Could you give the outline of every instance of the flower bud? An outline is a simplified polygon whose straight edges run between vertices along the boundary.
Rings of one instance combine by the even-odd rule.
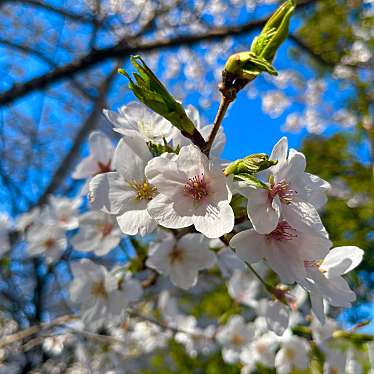
[[[295,0],[289,0],[282,4],[270,18],[265,25],[261,33],[253,40],[250,51],[256,56],[265,60],[269,63],[271,63],[277,50],[287,37],[288,33],[290,18],[295,8]]]
[[[276,51],[286,38],[288,33],[290,18],[295,8],[295,4],[294,0],[289,0],[282,4],[268,20],[259,36],[255,37],[249,51],[237,53],[229,57],[225,65],[225,72],[231,76],[251,81],[262,72],[266,72],[272,75],[278,75],[272,64]]]
[[[118,71],[129,79],[129,87],[138,99],[148,107],[162,116],[172,123],[176,127],[184,133],[190,135],[194,135],[196,131],[194,124],[188,117],[182,105],[171,95],[169,93],[165,87],[151,70],[145,63],[140,56],[131,56],[131,62],[138,72],[133,73],[133,80],[127,72],[122,69]]]
[[[246,173],[244,174],[249,174],[253,175],[274,165],[278,162],[277,161],[269,160],[269,156],[260,152],[259,154],[253,154],[246,157],[242,159],[237,160],[231,163],[225,168],[224,173],[226,176],[232,174],[236,175]]]

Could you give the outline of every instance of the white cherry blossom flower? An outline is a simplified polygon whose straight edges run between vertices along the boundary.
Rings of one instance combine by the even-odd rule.
[[[265,334],[256,338],[250,343],[248,347],[245,347],[241,353],[240,358],[241,362],[245,365],[246,369],[244,373],[252,372],[256,368],[255,364],[258,363],[268,368],[273,368],[275,361],[275,354],[278,344],[277,337],[271,331]]]
[[[142,289],[139,282],[128,275],[124,276],[120,279],[113,273],[107,271],[105,267],[98,265],[87,259],[71,264],[71,268],[74,278],[69,289],[72,302],[80,307],[82,319],[86,325],[95,328],[101,326],[105,323],[119,321],[124,311],[130,303],[139,299],[142,294]]]
[[[18,216],[17,219],[15,227],[18,231],[25,231],[31,227],[35,222],[39,221],[39,216],[40,218],[41,211],[40,207],[36,206],[38,207],[33,208],[29,211]]]
[[[99,211],[91,211],[86,213],[85,213],[79,217],[79,231],[73,238],[71,242],[75,249],[84,252],[93,252],[100,257],[105,255],[119,244],[123,235],[119,227],[115,217]]]
[[[322,262],[317,260],[313,261],[305,261],[305,266],[307,273],[307,279],[301,284],[309,291],[313,310],[317,318],[323,323],[325,319],[323,302],[324,298],[330,305],[337,307],[350,307],[352,302],[356,299],[356,295],[350,288],[347,282],[342,276],[352,270],[359,265],[362,260],[364,251],[356,246],[343,246],[331,249]]]
[[[235,270],[227,285],[229,295],[237,302],[248,306],[255,307],[257,304],[257,298],[259,291],[260,286],[259,282],[252,274],[247,271]]]
[[[180,239],[177,242],[172,234],[161,242],[157,242],[150,247],[149,257],[145,265],[155,269],[162,274],[169,276],[172,283],[178,287],[185,289],[190,288],[197,284],[199,270],[210,268],[216,263],[216,257],[214,253],[209,250],[209,241],[203,235],[191,233],[185,235]]]
[[[204,354],[208,354],[212,352],[216,347],[216,345],[213,338],[216,331],[216,328],[212,325],[210,325],[205,328],[201,328],[197,326],[197,319],[193,316],[179,316],[176,321],[175,327],[180,330],[175,336],[175,341],[176,341],[183,345],[187,353],[192,357],[196,357],[200,353]]]
[[[82,159],[73,172],[72,178],[77,179],[89,179],[98,174],[112,171],[113,167],[112,162],[114,150],[114,146],[108,137],[103,133],[99,131],[95,131],[90,134],[88,141],[89,150],[90,152],[88,156]],[[81,191],[82,195],[87,193],[88,186],[86,183]]]
[[[285,332],[289,325],[290,315],[290,310],[283,304],[276,300],[274,301],[270,301],[266,299],[263,299],[264,303],[263,303],[261,312],[259,314],[264,316],[269,330],[275,332],[279,337]]]
[[[45,225],[38,223],[30,228],[27,232],[26,237],[28,244],[27,251],[30,256],[42,255],[45,256],[48,262],[52,262],[58,259],[67,246],[67,240],[65,235],[65,231],[60,227],[55,225]]]
[[[255,263],[264,259],[269,266],[278,274],[283,283],[291,283],[298,282],[306,277],[304,262],[316,260],[323,258],[327,253],[332,244],[325,236],[317,234],[307,226],[305,224],[303,232],[292,227],[286,220],[281,220],[275,230],[267,234],[261,234],[252,229],[241,231],[232,238],[230,242],[230,246],[236,249],[238,256],[244,261],[251,263]]]
[[[103,111],[107,119],[111,122],[114,127],[114,131],[115,131],[125,136],[128,130],[132,130],[138,132],[143,139],[147,142],[151,142],[157,144],[163,144],[164,137],[167,142],[171,140],[172,133],[174,128],[171,123],[156,113],[151,111],[145,106],[136,102],[132,102],[119,108],[117,112],[106,110]]]
[[[325,357],[325,361],[323,367],[323,374],[338,373],[348,373],[345,371],[346,365],[346,357],[347,359],[345,352],[338,350],[326,348],[328,347],[326,345],[323,350]]]
[[[78,227],[79,224],[78,219],[79,208],[81,204],[81,198],[70,199],[65,197],[57,197],[52,195],[49,199],[49,204],[43,214],[44,218],[41,220],[48,220],[51,225],[55,223],[65,230],[72,230]]]
[[[309,365],[309,352],[310,348],[308,344],[305,339],[290,334],[285,336],[280,340],[281,346],[280,350],[277,353],[275,359],[275,366],[277,373],[282,374],[288,374],[294,369],[305,370]]]
[[[170,228],[181,228],[194,225],[196,230],[202,233],[209,238],[217,238],[231,231],[234,225],[234,214],[230,204],[231,194],[222,171],[218,168],[194,145],[190,145],[181,148],[178,156],[173,159],[168,159],[161,157],[156,157],[149,162],[146,168],[146,176],[151,184],[155,186],[159,193],[148,205],[149,214],[161,225]]]
[[[89,196],[91,204],[94,208],[116,216],[119,225],[123,233],[130,235],[134,235],[139,234],[143,236],[153,231],[156,227],[156,222],[152,219],[147,210],[150,203],[157,193],[157,188],[146,179],[144,172],[145,166],[152,156],[143,138],[137,133],[133,131],[128,131],[126,136],[121,139],[115,151],[113,162],[116,172],[112,172],[100,174],[94,177],[89,184]]]
[[[269,189],[256,188],[248,187],[239,189],[239,192],[248,199],[247,209],[249,218],[255,230],[263,235],[272,232],[276,227],[281,217],[284,217],[292,226],[296,227],[301,222],[309,225],[319,231],[325,230],[324,229],[316,209],[324,205],[326,201],[325,193],[329,187],[329,183],[314,175],[305,173],[306,161],[303,154],[291,148],[288,156],[288,142],[286,137],[283,137],[274,147],[270,158],[279,162],[267,170],[264,174],[269,175],[269,179],[267,183]]]
[[[222,347],[222,355],[225,362],[230,363],[234,363],[239,361],[241,353],[246,346],[251,342],[255,335],[255,330],[254,326],[245,322],[242,316],[236,315],[231,317],[227,324],[221,328],[218,332],[216,336],[217,341]]]

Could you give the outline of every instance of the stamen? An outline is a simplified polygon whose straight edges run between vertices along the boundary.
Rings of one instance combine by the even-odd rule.
[[[138,182],[134,180],[128,182],[129,186],[135,190],[137,194],[136,196],[136,200],[152,200],[155,195],[156,195],[157,189],[156,187],[152,185],[146,180],[145,180],[141,183]]]
[[[200,175],[194,176],[193,178],[189,178],[189,179],[185,185],[184,188],[185,193],[189,195],[195,200],[200,200],[208,196],[209,191],[208,190],[208,186],[205,180],[204,174],[203,173]]]
[[[291,240],[297,237],[297,230],[293,228],[285,221],[280,221],[276,229],[270,233],[265,235],[267,239],[271,239],[280,241],[283,240]]]
[[[319,268],[320,264],[321,266],[322,260],[304,260],[304,267],[307,268]]]
[[[99,298],[107,298],[108,295],[103,281],[101,281],[93,283],[91,290],[91,294],[96,297]]]
[[[174,263],[183,261],[184,255],[184,251],[181,249],[177,247],[174,247],[172,251],[169,254],[169,258],[171,263],[174,264]]]
[[[270,190],[269,193],[269,199],[272,201],[276,195],[278,195],[282,202],[286,204],[289,204],[292,200],[295,193],[296,195],[296,191],[292,190],[287,182],[283,180],[283,181],[280,182],[272,185]]]

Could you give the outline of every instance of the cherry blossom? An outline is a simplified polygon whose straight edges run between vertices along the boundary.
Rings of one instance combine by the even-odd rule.
[[[227,285],[229,295],[237,302],[245,305],[253,307],[257,306],[257,299],[260,285],[258,280],[252,274],[247,271],[242,271],[238,270],[234,270],[233,274],[229,281]]]
[[[290,373],[293,369],[297,369],[301,370],[306,369],[309,365],[309,354],[310,348],[306,340],[297,336],[292,335],[288,335],[283,337],[280,341],[281,348],[277,353],[275,359],[275,366],[277,373],[282,374],[286,374]]]
[[[303,286],[309,291],[312,304],[313,311],[319,320],[323,323],[325,319],[323,303],[324,298],[330,305],[338,307],[350,307],[352,302],[356,299],[356,295],[350,288],[347,282],[342,276],[357,267],[362,260],[364,251],[358,247],[352,246],[344,246],[331,249],[330,251],[322,261],[315,260],[313,261],[305,261],[305,266],[307,273],[307,280],[303,282]]]
[[[105,173],[113,170],[112,159],[113,159],[114,147],[112,143],[108,137],[103,133],[99,131],[95,131],[90,134],[88,141],[89,148],[90,154],[86,158],[82,159],[76,167],[74,172],[71,176],[75,179],[89,179],[94,176],[101,173]],[[82,194],[86,194],[88,191],[88,186],[89,185],[85,184],[82,190]]]
[[[216,263],[216,257],[214,253],[209,250],[209,241],[200,234],[187,234],[177,241],[171,233],[170,235],[161,242],[156,242],[150,249],[149,257],[146,263],[148,266],[155,269],[162,274],[169,276],[172,283],[178,287],[185,289],[190,288],[197,284],[199,270],[210,268]]]
[[[241,353],[240,358],[241,362],[245,364],[241,372],[244,374],[253,372],[256,368],[256,363],[269,368],[273,368],[275,363],[275,355],[278,344],[277,337],[271,331],[265,334],[255,338],[247,347],[245,347]]]
[[[283,137],[279,141],[274,147],[270,159],[278,161],[278,163],[267,170],[264,174],[268,174],[268,189],[252,188],[251,187],[243,188],[238,191],[248,199],[247,209],[249,218],[255,230],[263,235],[272,232],[277,226],[281,216],[291,224],[296,227],[300,221],[314,227],[319,231],[324,230],[318,214],[315,209],[323,206],[326,201],[325,193],[329,187],[329,183],[314,175],[305,173],[306,162],[303,154],[291,148],[288,156],[288,143],[287,138]]]
[[[133,130],[139,133],[142,138],[147,142],[151,142],[155,144],[163,144],[163,139],[170,142],[173,131],[171,123],[156,113],[152,112],[142,104],[136,102],[132,102],[119,108],[117,112],[108,110],[104,110],[104,114],[114,127],[114,131],[115,131],[125,136],[128,130]]]
[[[157,190],[156,186],[149,182],[144,173],[145,166],[152,156],[144,140],[137,132],[129,131],[126,136],[121,139],[115,151],[113,162],[116,172],[110,172],[97,175],[91,181],[89,185],[89,198],[92,206],[105,212],[116,216],[119,225],[123,233],[130,235],[138,234],[143,235],[150,233],[156,228],[156,223],[148,213],[149,204],[157,194]]]
[[[216,167],[195,145],[183,146],[175,159],[168,159],[161,157],[157,157],[150,161],[146,168],[146,176],[150,183],[156,187],[159,193],[148,205],[149,214],[161,225],[170,228],[181,228],[194,225],[195,229],[209,238],[216,238],[231,231],[234,225],[234,214],[230,204],[231,194],[222,171]]]
[[[243,350],[252,340],[255,334],[254,326],[249,324],[245,322],[242,316],[238,315],[234,315],[229,319],[228,323],[219,330],[216,336],[217,341],[222,347],[222,355],[225,362],[230,363],[234,363],[239,361],[241,354]]]
[[[108,272],[105,267],[98,265],[87,259],[83,259],[78,262],[74,262],[71,266],[72,273],[74,277],[69,289],[71,298],[74,304],[79,305],[82,319],[86,325],[94,328],[102,325],[106,323],[113,323],[119,320],[129,303],[136,301],[142,296],[142,289],[139,282],[128,275],[120,278],[113,273]]]
[[[67,246],[67,241],[64,229],[59,226],[53,225],[44,225],[39,223],[34,225],[27,231],[26,237],[27,243],[28,241],[27,251],[30,256],[42,255],[46,258],[48,262],[52,262],[56,260],[60,257]]]
[[[285,220],[281,220],[275,230],[267,234],[261,234],[253,229],[245,230],[240,232],[233,237],[230,242],[230,246],[236,249],[237,254],[242,260],[252,264],[261,261],[263,258],[269,266],[277,273],[283,283],[291,283],[302,280],[306,277],[304,262],[317,260],[327,255],[328,251],[331,246],[331,242],[322,234],[318,235],[308,226],[304,224],[304,231],[300,231],[293,227]]]
[[[65,197],[60,197],[50,196],[49,204],[46,208],[42,214],[44,213],[45,217],[42,218],[42,220],[48,220],[50,224],[58,224],[62,228],[66,230],[70,230],[74,229],[78,227],[78,210],[81,204],[81,198],[70,199]]]
[[[71,242],[75,249],[80,251],[87,252],[91,251],[100,256],[105,255],[119,244],[123,235],[119,227],[115,217],[99,211],[90,211],[85,213],[79,217],[79,231],[73,238]]]

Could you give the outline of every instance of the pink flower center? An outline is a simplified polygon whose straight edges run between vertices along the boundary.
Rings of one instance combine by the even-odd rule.
[[[193,178],[189,178],[189,179],[185,185],[184,188],[185,193],[192,197],[193,200],[201,200],[207,197],[209,192],[208,190],[208,186],[205,179],[203,172],[201,175],[194,176]]]
[[[292,190],[289,185],[286,181],[283,180],[280,182],[272,185],[270,190],[269,193],[269,198],[272,202],[273,198],[278,195],[282,202],[286,204],[290,203],[296,191]]]
[[[265,235],[267,237],[266,238],[275,240],[279,241],[286,240],[291,240],[297,237],[297,230],[293,228],[285,221],[280,221],[277,226],[275,230],[270,233]]]

